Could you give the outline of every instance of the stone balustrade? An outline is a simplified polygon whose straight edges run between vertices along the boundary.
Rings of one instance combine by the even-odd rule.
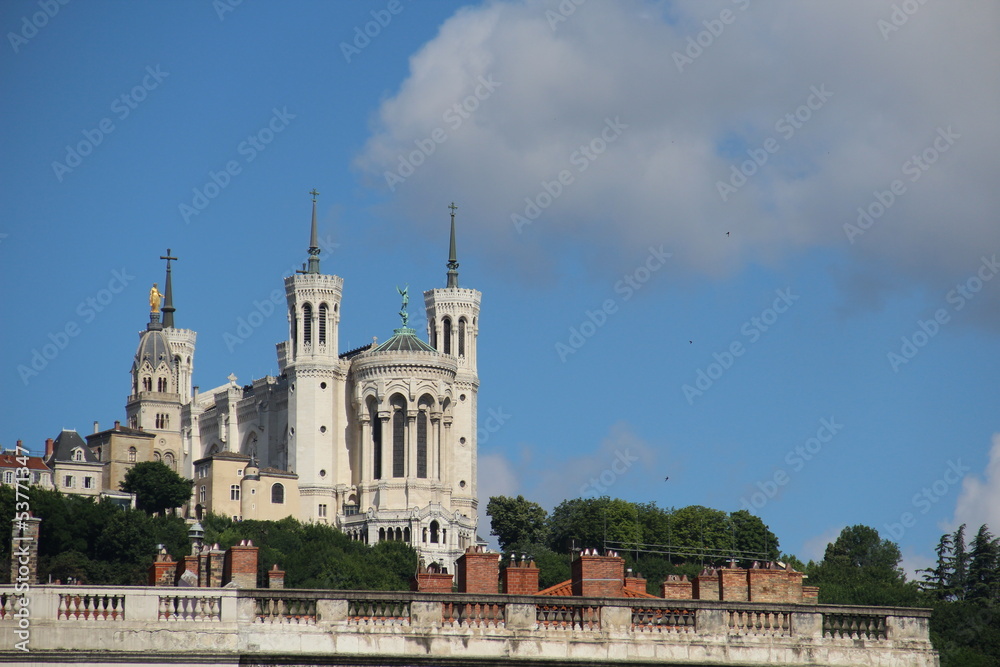
[[[460,659],[461,664],[538,664],[544,662],[605,661],[623,664],[771,665],[784,664],[934,667],[939,663],[928,639],[929,610],[895,608],[635,598],[603,598],[454,594],[406,592],[126,587],[33,586],[29,593],[30,663],[40,665],[75,664],[198,664],[315,662],[320,655],[322,664],[439,664]],[[14,650],[19,619],[14,617],[16,592],[9,586],[0,587],[0,662],[24,660],[27,655]]]

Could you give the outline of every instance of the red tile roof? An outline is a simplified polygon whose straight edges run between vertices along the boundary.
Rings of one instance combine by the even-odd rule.
[[[570,597],[573,595],[572,588],[572,580],[567,580],[538,592],[537,595]],[[658,596],[649,594],[644,592],[633,591],[628,589],[623,588],[622,593],[622,597],[629,598],[646,598],[659,599]]]
[[[0,468],[17,468],[22,467],[22,463],[18,461],[15,453],[9,452],[0,453]],[[34,470],[46,471],[50,471],[43,461],[41,457],[28,456],[27,459],[27,468]]]

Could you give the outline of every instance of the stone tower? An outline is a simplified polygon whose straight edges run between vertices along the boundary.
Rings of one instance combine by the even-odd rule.
[[[313,189],[311,231],[308,262],[302,270],[284,280],[289,322],[289,339],[278,348],[279,364],[287,375],[288,389],[288,422],[286,459],[284,468],[299,475],[299,487],[302,498],[301,511],[306,520],[324,519],[329,504],[335,506],[335,482],[348,467],[344,448],[337,445],[343,442],[347,422],[344,395],[347,367],[338,359],[338,333],[343,280],[339,276],[321,274],[316,219],[316,193]]]
[[[131,369],[131,390],[126,406],[127,423],[129,428],[142,430],[155,436],[152,446],[154,459],[162,461],[175,471],[184,475],[189,462],[183,459],[181,439],[181,407],[190,400],[195,342],[196,335],[194,331],[175,328],[170,261],[175,260],[168,249],[166,278],[164,294],[160,294],[155,283],[150,295],[150,318],[145,330],[139,333],[140,340]]]
[[[453,488],[452,509],[474,518],[477,511],[477,397],[479,384],[476,356],[481,297],[481,291],[459,287],[456,245],[455,216],[456,205],[451,203],[451,221],[450,244],[446,287],[424,291],[428,333],[433,348],[456,359],[455,403],[452,410],[453,421],[450,427],[450,449],[451,463],[443,474],[449,475],[441,481]]]

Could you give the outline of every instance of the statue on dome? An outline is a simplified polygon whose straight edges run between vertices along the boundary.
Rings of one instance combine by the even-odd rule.
[[[399,314],[402,320],[402,325],[404,328],[408,326],[408,314],[407,310],[408,302],[408,284],[405,287],[401,289],[397,286],[397,291],[402,298],[402,305]]]
[[[152,313],[160,313],[160,306],[164,295],[158,291],[157,283],[153,283],[149,296],[150,307]]]

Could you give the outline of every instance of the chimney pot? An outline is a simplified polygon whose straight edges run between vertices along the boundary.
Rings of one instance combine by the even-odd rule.
[[[54,451],[54,440],[48,437],[45,442],[45,446],[46,458],[51,457]],[[20,445],[22,441],[18,441],[18,445]]]
[[[119,420],[115,420],[114,425],[114,430],[118,431],[119,429],[120,431],[120,422]]]
[[[96,419],[93,423],[93,433],[95,433],[95,434],[99,432],[99,423]]]

